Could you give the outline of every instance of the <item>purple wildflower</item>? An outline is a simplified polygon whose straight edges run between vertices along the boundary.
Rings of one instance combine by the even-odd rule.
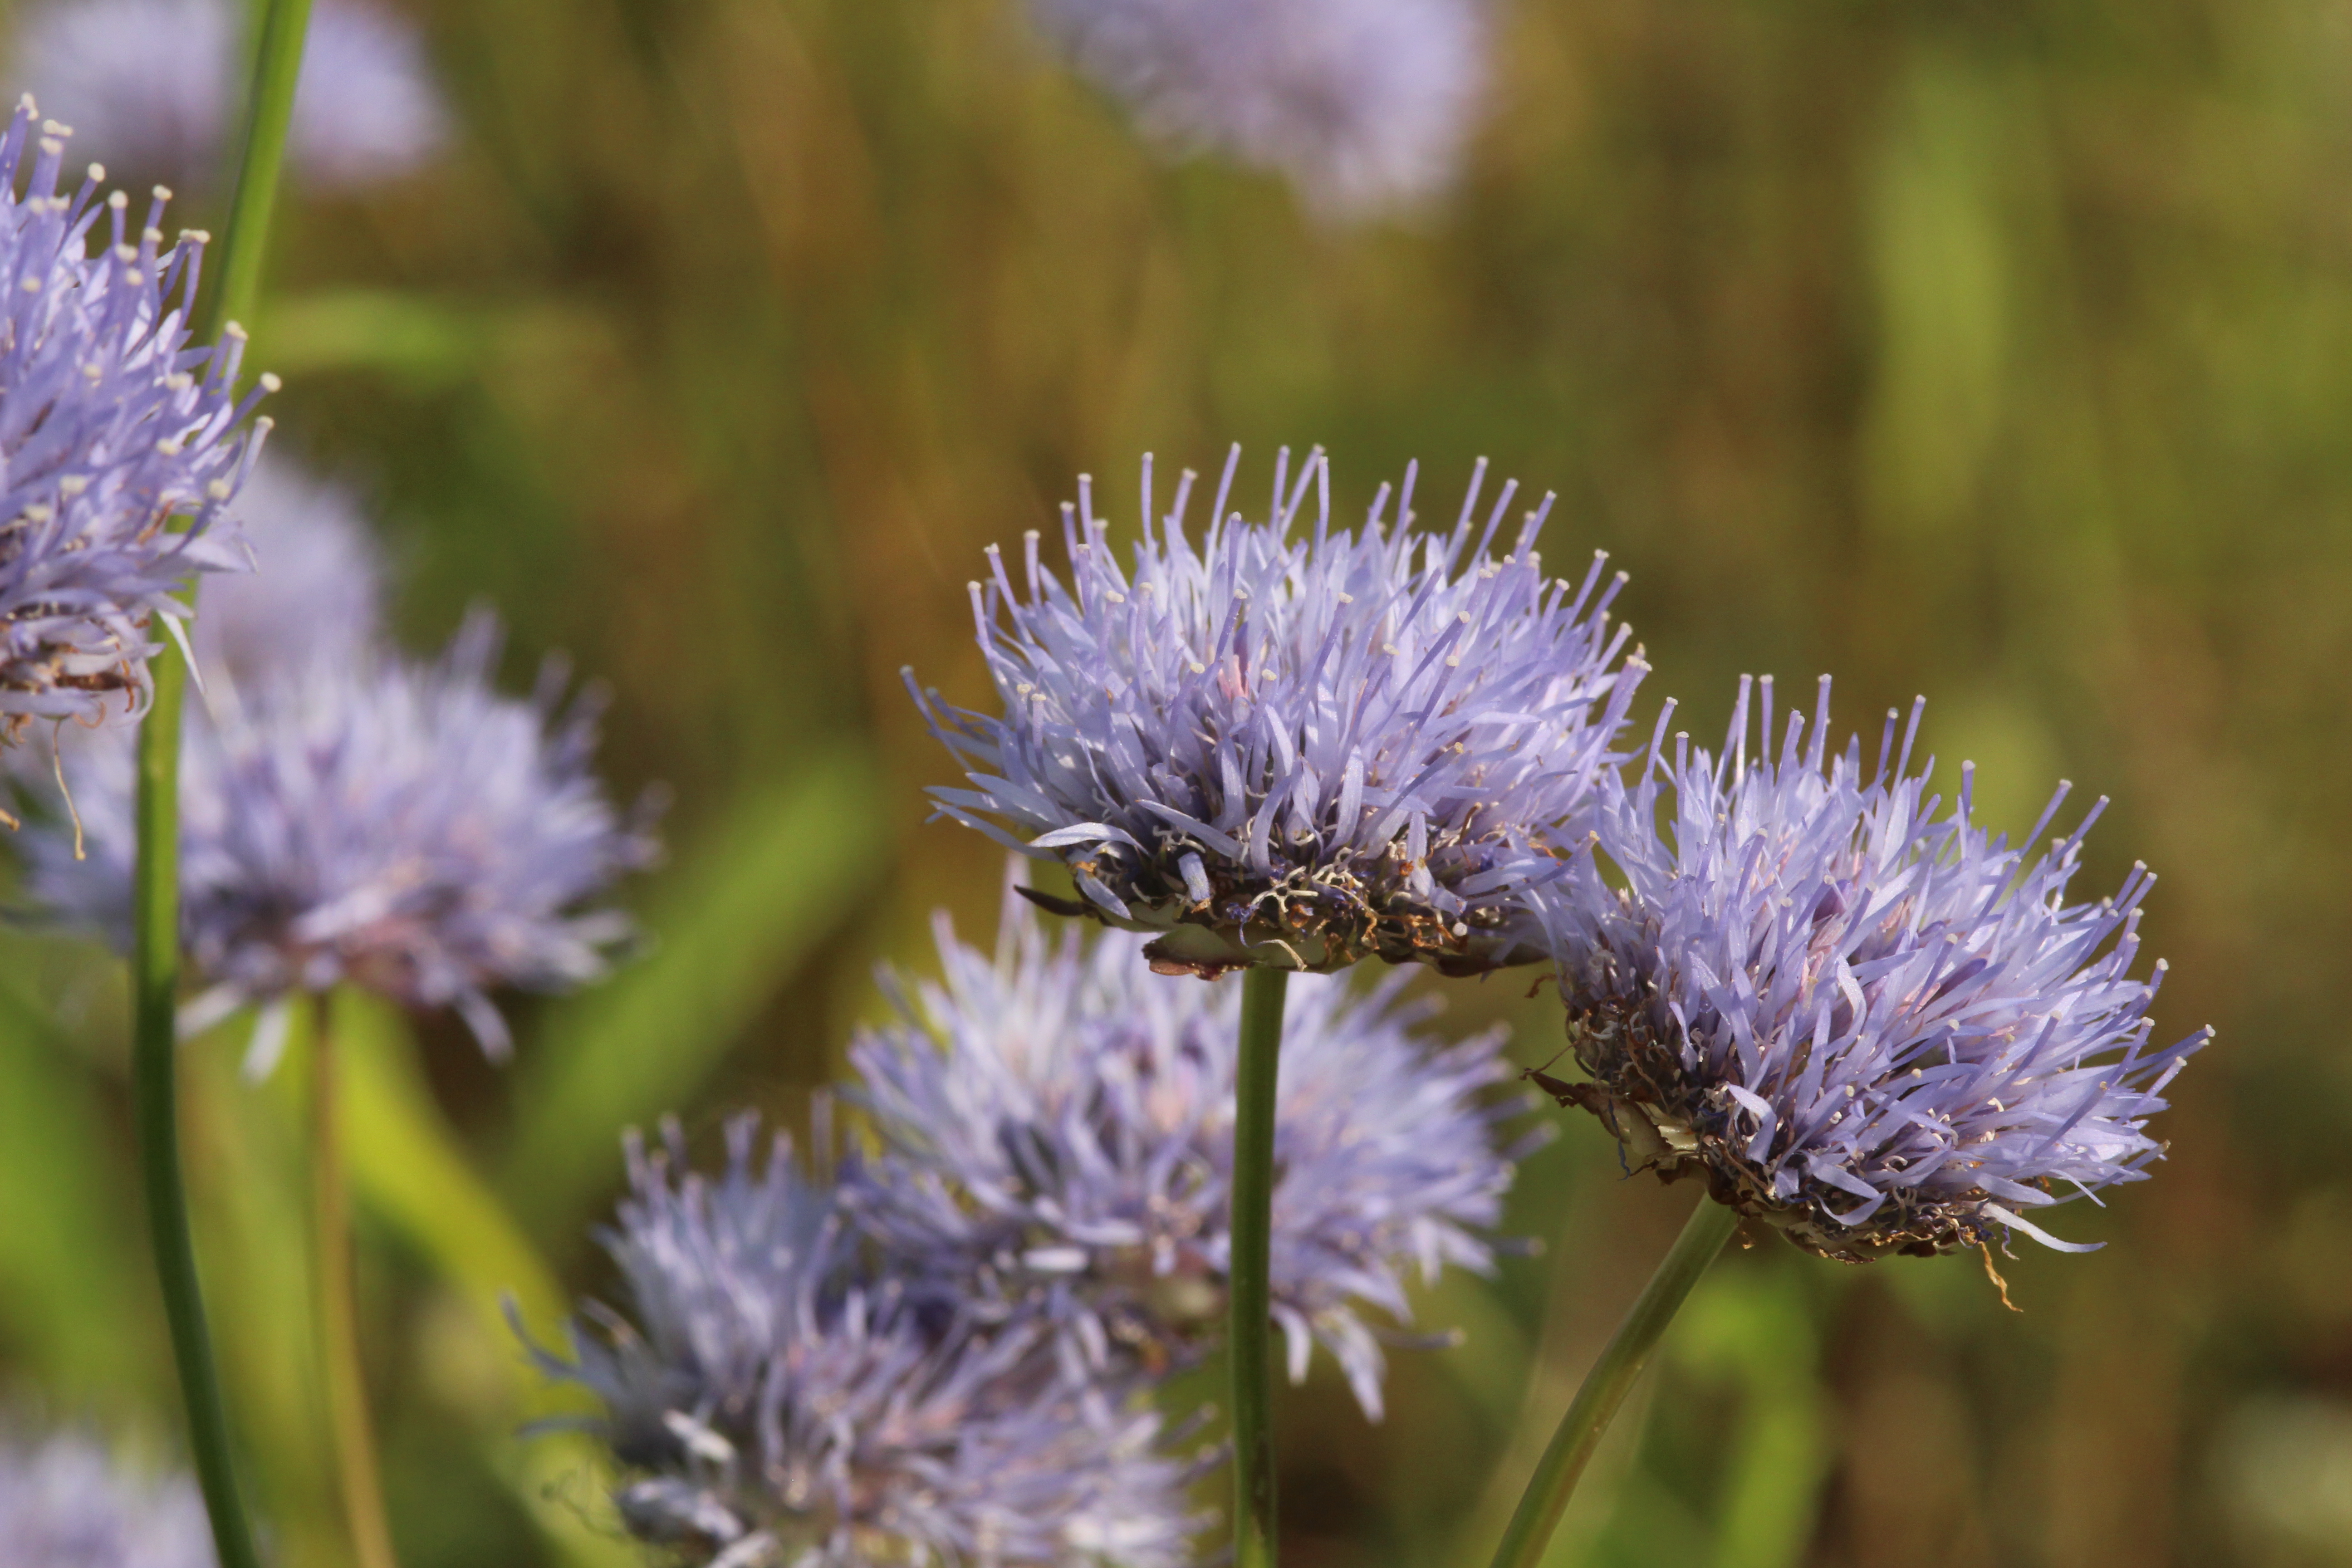
[[[1161,970],[1206,975],[1253,963],[1328,972],[1372,954],[1467,973],[1541,957],[1540,936],[1517,917],[1519,894],[1559,872],[1644,667],[1617,660],[1628,635],[1606,612],[1623,577],[1607,579],[1599,555],[1579,585],[1545,577],[1534,545],[1550,498],[1527,519],[1500,560],[1488,554],[1517,490],[1507,483],[1479,526],[1482,462],[1450,534],[1413,534],[1410,468],[1391,527],[1384,484],[1360,531],[1332,530],[1327,462],[1318,449],[1291,482],[1286,449],[1277,466],[1271,521],[1255,525],[1225,511],[1239,450],[1234,452],[1199,545],[1182,531],[1192,473],[1155,531],[1150,458],[1144,463],[1144,528],[1131,577],[1122,570],[1082,477],[1078,508],[1063,508],[1070,585],[1042,566],[1034,531],[1025,537],[1024,599],[992,546],[990,582],[971,586],[978,633],[1004,716],[960,710],[924,691],[916,699],[975,787],[932,790],[942,813],[1034,858],[1064,860],[1086,900],[1048,905],[1156,935],[1145,954]],[[1311,484],[1318,515],[1306,539],[1289,535]]]
[[[232,692],[256,689],[282,671],[320,664],[355,665],[368,657],[380,633],[383,597],[382,552],[349,490],[314,479],[272,454],[258,462],[229,511],[253,551],[257,570],[207,584],[191,632],[197,668],[214,701],[232,700]]]
[[[100,155],[152,178],[194,186],[205,184],[221,166],[243,62],[246,17],[236,0],[54,0],[26,19],[17,50],[20,71],[54,110],[70,120]],[[351,188],[397,177],[425,163],[447,139],[447,119],[419,40],[406,20],[359,0],[320,0],[312,11],[290,135],[289,158],[296,175],[317,188]]]
[[[189,958],[212,988],[190,1005],[187,1027],[198,1027],[237,1006],[354,983],[417,1007],[456,1006],[494,1058],[509,1050],[509,1034],[486,993],[503,984],[553,991],[596,978],[631,927],[617,910],[584,909],[620,871],[647,864],[656,847],[643,824],[616,813],[590,769],[595,737],[593,705],[561,707],[562,670],[551,663],[533,700],[501,698],[488,682],[500,640],[494,620],[477,615],[438,664],[329,661],[287,671],[213,716],[190,709],[181,784],[183,924]],[[35,893],[66,919],[127,941],[134,836],[131,753],[127,739],[100,735],[67,749],[63,762],[89,853],[78,858],[75,834],[53,821],[26,835]],[[267,1009],[249,1066],[266,1072],[283,1039],[283,1008]]]
[[[945,981],[899,996],[900,1023],[862,1035],[851,1053],[884,1152],[849,1184],[849,1204],[887,1251],[930,1272],[949,1294],[1046,1315],[1062,1329],[1061,1354],[1076,1376],[1130,1362],[1154,1372],[1188,1359],[1223,1327],[1240,985],[1168,985],[1136,962],[1139,939],[1112,932],[1084,947],[1075,928],[1049,939],[1033,909],[1008,897],[994,957],[960,943],[941,916],[937,936]],[[1339,977],[1306,976],[1290,987],[1277,1110],[1271,1279],[1297,1379],[1318,1340],[1334,1352],[1367,1413],[1379,1415],[1384,1358],[1364,1309],[1408,1321],[1403,1276],[1413,1268],[1432,1280],[1447,1263],[1485,1271],[1492,1258],[1487,1240],[1521,1148],[1497,1152],[1495,1124],[1521,1108],[1487,1091],[1508,1076],[1499,1029],[1436,1051],[1417,1030],[1431,1006],[1400,1002],[1402,973],[1359,995]]]
[[[1284,174],[1311,207],[1331,217],[1353,216],[1426,198],[1450,182],[1459,165],[1486,77],[1488,8],[1483,0],[1033,0],[1037,25],[1089,76],[1129,104],[1147,133],[1180,153],[1212,150]]]
[[[1722,757],[1665,741],[1663,715],[1640,782],[1605,785],[1597,846],[1622,879],[1612,888],[1588,857],[1576,879],[1547,889],[1574,1054],[1594,1081],[1547,1087],[1595,1112],[1639,1161],[1664,1176],[1700,1175],[1717,1198],[1777,1226],[1805,1250],[1850,1261],[1974,1247],[2012,1230],[2069,1251],[2020,1213],[2139,1177],[2162,1147],[2144,1132],[2163,1089],[2209,1032],[2153,1050],[2147,1011],[2164,973],[2133,980],[2139,905],[2155,878],[2137,866],[2115,895],[2090,905],[2063,901],[2097,808],[2038,858],[1972,821],[1970,766],[1948,816],[1910,764],[1920,710],[1915,706],[1897,751],[1891,711],[1874,770],[1864,775],[1859,740],[1827,756],[1829,682],[1824,678],[1809,747],[1802,715],[1790,713],[1778,762],[1771,761],[1772,684],[1761,684],[1759,726],[1768,752],[1751,762],[1747,750],[1750,686],[1744,680]],[[2063,784],[2025,842],[2039,838],[2067,794]]]
[[[62,1435],[32,1447],[0,1438],[0,1568],[211,1568],[216,1560],[204,1508],[193,1483],[176,1477],[152,1483],[126,1473],[97,1444],[85,1437]]]
[[[241,436],[236,429],[272,378],[242,402],[234,391],[244,336],[233,327],[217,349],[190,349],[184,310],[194,294],[205,237],[191,233],[163,249],[163,193],[159,190],[140,232],[128,227],[128,198],[119,192],[100,202],[97,166],[71,195],[58,188],[67,132],[39,120],[27,96],[0,143],[0,741],[16,741],[37,718],[100,722],[119,695],[121,712],[142,710],[151,688],[147,666],[156,618],[183,613],[170,594],[196,572],[244,566],[232,530],[213,525],[257,454],[266,420]],[[87,242],[104,214],[109,241],[92,257]],[[185,532],[166,527],[174,515],[190,520]]]
[[[541,1357],[551,1371],[593,1389],[609,1410],[603,1429],[628,1476],[616,1500],[632,1533],[678,1549],[694,1564],[848,1568],[868,1563],[1118,1564],[1118,1568],[1176,1568],[1192,1559],[1183,1489],[1197,1468],[1160,1456],[1158,1418],[1104,1393],[1058,1383],[1034,1352],[1034,1325],[981,1331],[966,1321],[936,1321],[889,1279],[861,1275],[832,1192],[806,1182],[780,1137],[762,1169],[755,1167],[753,1118],[729,1127],[730,1166],[717,1181],[686,1173],[676,1127],[666,1156],[630,1142],[631,1195],[605,1242],[623,1272],[629,1308],[591,1310],[602,1337],[573,1336],[573,1361]]]

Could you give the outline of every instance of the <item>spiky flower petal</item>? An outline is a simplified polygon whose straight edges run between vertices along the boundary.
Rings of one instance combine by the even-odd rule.
[[[214,525],[240,482],[267,423],[239,433],[254,399],[239,400],[234,388],[244,339],[232,331],[218,349],[191,349],[184,312],[195,291],[204,237],[186,234],[166,249],[161,229],[165,193],[158,192],[139,231],[128,226],[128,198],[120,192],[100,201],[97,166],[71,195],[58,190],[67,132],[41,121],[26,97],[0,142],[0,742],[18,740],[37,719],[98,721],[144,710],[157,617],[181,614],[170,593],[196,572],[244,566],[232,530]],[[104,216],[106,243],[92,256],[88,243]],[[189,522],[184,532],[166,526],[175,515]]]
[[[78,1436],[59,1436],[34,1447],[0,1439],[0,1568],[211,1568],[216,1560],[204,1509],[194,1484],[178,1477],[152,1482],[129,1475],[97,1443]]]
[[[831,1192],[803,1178],[781,1138],[761,1167],[749,1118],[730,1126],[729,1169],[715,1180],[687,1173],[675,1128],[665,1153],[630,1142],[631,1194],[605,1243],[622,1269],[628,1305],[595,1310],[602,1335],[575,1335],[572,1359],[541,1358],[553,1372],[591,1387],[608,1407],[604,1429],[628,1477],[616,1500],[628,1529],[700,1564],[860,1568],[876,1563],[1176,1567],[1190,1561],[1193,1520],[1181,1495],[1193,1468],[1160,1455],[1159,1421],[1109,1394],[1059,1384],[1034,1353],[1034,1324],[1012,1323],[983,1332],[966,1321],[929,1315],[889,1277],[862,1272]]]
[[[1050,938],[1029,906],[1008,897],[994,957],[958,942],[942,916],[937,936],[945,981],[898,993],[901,1021],[861,1035],[851,1054],[883,1152],[848,1184],[848,1200],[869,1233],[943,1295],[1007,1314],[1040,1310],[1062,1330],[1062,1356],[1077,1377],[1131,1363],[1158,1372],[1192,1358],[1224,1325],[1240,984],[1171,984],[1137,962],[1138,938],[1112,931],[1086,945],[1075,929]],[[1385,1361],[1367,1312],[1409,1321],[1404,1277],[1433,1279],[1448,1264],[1483,1270],[1518,1150],[1496,1148],[1496,1123],[1521,1107],[1489,1091],[1508,1075],[1499,1030],[1438,1049],[1417,1029],[1430,1008],[1399,1000],[1400,973],[1363,994],[1336,977],[1303,977],[1290,985],[1276,1119],[1270,1274],[1276,1315],[1288,1336],[1294,1376],[1303,1376],[1313,1342],[1334,1352],[1364,1408],[1378,1415]]]
[[[1859,740],[1829,756],[1827,679],[1807,743],[1802,715],[1791,712],[1775,761],[1770,681],[1760,689],[1760,754],[1748,754],[1750,686],[1744,681],[1723,755],[1664,742],[1664,717],[1639,782],[1606,784],[1597,840],[1622,883],[1605,882],[1593,861],[1540,894],[1554,929],[1573,1052],[1594,1081],[1556,1088],[1601,1118],[1634,1156],[1664,1176],[1699,1175],[1717,1198],[1777,1226],[1806,1250],[1851,1261],[1978,1246],[2015,1230],[2068,1250],[2022,1213],[2139,1176],[2162,1148],[2144,1131],[2164,1088],[2207,1033],[2152,1049],[2147,1010],[2162,976],[2132,978],[2140,903],[2155,879],[2136,867],[2115,896],[2087,905],[2064,901],[2097,810],[2037,857],[1972,820],[1970,767],[1948,814],[1927,789],[1933,761],[1909,771],[1919,709],[1900,734],[1891,711],[1874,769],[1864,773]],[[2066,795],[2063,786],[2025,841],[2037,840]]]
[[[500,641],[494,621],[477,615],[437,664],[328,661],[288,671],[211,717],[191,705],[181,781],[183,931],[191,962],[213,989],[193,1007],[192,1026],[236,1005],[352,982],[415,1007],[457,1006],[494,1057],[508,1050],[508,1034],[487,993],[500,986],[558,990],[597,977],[631,928],[617,911],[588,907],[619,872],[648,863],[656,848],[644,823],[615,812],[591,770],[595,737],[593,705],[562,706],[562,670],[553,665],[529,702],[499,696],[488,679]],[[134,829],[131,748],[104,734],[68,750],[64,761],[88,855],[77,858],[76,831],[53,821],[26,835],[36,894],[62,917],[127,941]],[[266,1070],[282,1036],[268,1027],[257,1032],[254,1070]]]
[[[1086,899],[1064,909],[1156,935],[1146,954],[1160,968],[1209,974],[1254,963],[1328,972],[1370,955],[1467,973],[1541,957],[1540,936],[1517,917],[1519,894],[1559,872],[1644,667],[1618,659],[1628,635],[1606,613],[1618,586],[1597,556],[1579,584],[1546,577],[1534,544],[1550,500],[1528,514],[1499,560],[1489,553],[1517,491],[1507,483],[1480,524],[1483,463],[1450,533],[1413,533],[1410,468],[1391,525],[1385,484],[1359,531],[1332,528],[1327,460],[1317,451],[1292,481],[1284,452],[1266,523],[1226,514],[1236,450],[1198,544],[1183,531],[1191,473],[1155,529],[1149,458],[1144,466],[1144,535],[1125,572],[1082,478],[1078,508],[1064,507],[1068,586],[1044,566],[1032,531],[1018,586],[992,546],[990,581],[971,585],[978,632],[1003,716],[961,710],[919,690],[925,717],[966,769],[971,789],[934,789],[941,812],[1028,854],[1064,860]],[[1317,514],[1303,538],[1292,534],[1310,486]]]
[[[217,174],[228,142],[244,60],[245,13],[236,0],[51,0],[26,17],[16,47],[19,70],[53,110],[69,119],[97,154],[147,177],[195,187]],[[311,13],[289,139],[289,159],[294,175],[316,188],[352,188],[396,177],[425,163],[448,138],[447,117],[420,41],[404,19],[361,0],[320,0]]]
[[[1450,182],[1458,169],[1487,73],[1488,7],[1484,0],[1032,0],[1038,26],[1088,75],[1129,104],[1146,132],[1178,152],[1213,151],[1286,174],[1311,209],[1333,217],[1364,214],[1426,198]]]

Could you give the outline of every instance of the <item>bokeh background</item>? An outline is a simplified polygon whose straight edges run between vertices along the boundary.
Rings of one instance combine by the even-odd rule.
[[[656,944],[602,989],[522,1014],[520,1060],[490,1069],[458,1028],[348,1005],[370,1370],[409,1568],[618,1563],[576,1447],[515,1432],[555,1412],[499,1315],[504,1292],[542,1335],[605,1277],[589,1235],[619,1179],[618,1128],[675,1110],[707,1146],[730,1107],[798,1118],[876,998],[874,963],[925,963],[933,907],[986,931],[1003,868],[979,837],[926,820],[919,789],[947,772],[900,690],[901,666],[969,700],[982,691],[963,586],[986,544],[1041,525],[1088,471],[1130,530],[1139,454],[1205,468],[1239,439],[1255,488],[1280,445],[1328,447],[1345,510],[1418,457],[1433,512],[1480,458],[1562,499],[1547,542],[1558,561],[1605,547],[1633,578],[1621,604],[1696,731],[1722,723],[1739,672],[1835,673],[1842,725],[1925,692],[1937,753],[1976,760],[1990,816],[2023,827],[2059,776],[2116,802],[2091,845],[2097,879],[2155,864],[2150,948],[2172,959],[2158,1032],[2221,1031],[2177,1087],[2168,1163],[2056,1226],[2105,1251],[2006,1259],[2011,1314],[1971,1258],[1846,1269],[1763,1243],[1711,1276],[1562,1532],[1552,1568],[2352,1563],[2352,1079],[2344,1037],[2352,900],[2352,8],[2340,0],[1498,0],[1498,76],[1461,187],[1409,222],[1318,226],[1278,181],[1203,159],[1170,165],[1034,42],[1013,0],[427,0],[415,5],[459,131],[433,170],[360,199],[296,199],[286,214],[256,356],[286,375],[278,441],[366,495],[401,570],[398,624],[421,650],[486,598],[512,626],[511,680],[557,647],[612,690],[606,770],[621,794],[666,785],[670,863],[630,889]],[[1689,1194],[1624,1178],[1599,1130],[1550,1110],[1564,1135],[1524,1169],[1511,1224],[1548,1250],[1425,1298],[1461,1348],[1399,1355],[1386,1424],[1364,1425],[1327,1365],[1282,1405],[1286,1552],[1297,1568],[1474,1568],[1573,1384],[1681,1221]],[[129,1161],[123,976],[105,954],[18,925],[0,937],[0,1395],[19,1419],[87,1421],[168,1457],[174,1405]],[[338,1560],[303,1289],[299,1068],[244,1088],[236,1022],[185,1053],[197,1224],[250,1476],[288,1568]],[[1446,987],[1453,1026],[1507,1017],[1528,1064],[1556,1048],[1555,1006],[1512,976]]]

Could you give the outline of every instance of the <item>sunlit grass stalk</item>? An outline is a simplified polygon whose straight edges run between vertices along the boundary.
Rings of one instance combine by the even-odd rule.
[[[1674,1317],[1738,1226],[1738,1212],[1704,1195],[1695,1212],[1583,1382],[1540,1459],[1504,1534],[1493,1568],[1538,1568],[1590,1459]]]
[[[181,721],[188,671],[181,655],[168,644],[153,657],[153,699],[140,734],[136,811],[138,839],[133,893],[133,1072],[143,1190],[156,1265],[187,1417],[192,1456],[210,1519],[220,1568],[260,1568],[253,1531],[238,1491],[223,1394],[205,1321],[180,1162],[175,1069],[177,992],[179,987],[178,785]],[[196,341],[211,342],[253,310],[286,148],[310,0],[268,0],[259,29],[248,116],[215,289],[197,324]]]
[[[396,1568],[368,1405],[360,1342],[341,1104],[341,1074],[330,1003],[322,997],[316,1007],[311,1067],[312,1259],[321,1371],[336,1473],[357,1568]]]
[[[1270,1251],[1276,1095],[1288,971],[1255,966],[1244,971],[1239,1041],[1234,1167],[1231,1188],[1229,1290],[1229,1352],[1233,1388],[1234,1568],[1272,1568],[1276,1555],[1276,1485],[1273,1457]]]

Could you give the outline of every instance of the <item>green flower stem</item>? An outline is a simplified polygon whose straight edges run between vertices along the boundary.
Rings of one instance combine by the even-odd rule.
[[[1269,1273],[1276,1093],[1288,971],[1255,966],[1244,971],[1238,1057],[1234,1155],[1231,1191],[1230,1330],[1228,1337],[1234,1449],[1234,1568],[1272,1568],[1276,1557],[1276,1498],[1272,1433],[1272,1332]]]
[[[1494,1559],[1494,1568],[1538,1568],[1580,1478],[1606,1430],[1679,1308],[1738,1226],[1737,1211],[1703,1195],[1700,1204],[1580,1386],[1541,1458],[1514,1513]]]
[[[181,1167],[174,1059],[179,979],[178,784],[181,721],[187,672],[179,653],[167,644],[152,660],[154,690],[139,741],[136,813],[138,845],[133,892],[133,1060],[135,1114],[151,1239],[188,1420],[191,1452],[213,1529],[219,1568],[260,1568],[254,1536],[237,1491],[225,1405],[205,1321]],[[260,30],[249,118],[216,284],[198,325],[197,341],[210,342],[253,308],[291,113],[310,0],[269,0]]]
[[[278,197],[312,0],[264,0],[256,46],[256,62],[247,122],[228,219],[220,249],[216,286],[206,310],[196,319],[197,342],[212,342],[225,327],[248,320],[256,306]]]
[[[182,1178],[175,1082],[177,963],[176,793],[178,713],[186,671],[175,650],[166,649],[153,658],[154,701],[140,739],[137,789],[139,850],[134,892],[134,1110],[151,1240],[189,1426],[190,1447],[222,1568],[258,1568],[259,1558],[236,1482],[222,1391],[208,1336]]]
[[[381,1484],[365,1386],[358,1324],[354,1269],[340,1105],[340,1072],[329,1005],[321,997],[316,1010],[311,1079],[312,1257],[322,1376],[336,1472],[357,1568],[397,1568]]]

